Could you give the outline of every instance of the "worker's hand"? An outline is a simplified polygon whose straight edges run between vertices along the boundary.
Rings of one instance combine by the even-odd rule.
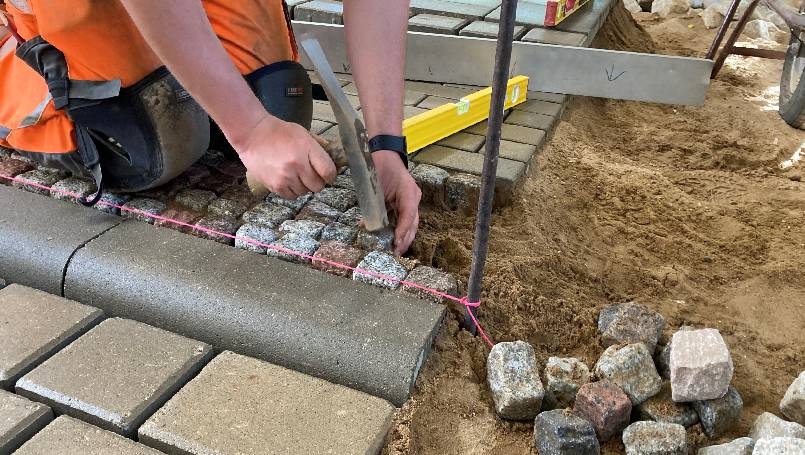
[[[263,183],[268,189],[287,199],[294,199],[307,193],[321,191],[326,183],[332,183],[336,176],[336,168],[333,162],[317,141],[301,126],[266,115],[257,124],[242,142],[232,144],[252,177]]]
[[[417,232],[419,221],[419,204],[421,197],[421,191],[397,154],[392,151],[379,151],[372,154],[379,181],[384,191],[386,203],[397,212],[397,225],[395,229],[394,252],[398,255],[404,254],[409,248]]]

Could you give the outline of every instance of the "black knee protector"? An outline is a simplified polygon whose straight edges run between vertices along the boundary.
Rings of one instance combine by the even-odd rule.
[[[310,78],[302,65],[294,61],[280,61],[261,68],[245,76],[247,82],[268,112],[282,120],[299,124],[309,130],[311,126],[313,109],[312,102],[312,88]]]

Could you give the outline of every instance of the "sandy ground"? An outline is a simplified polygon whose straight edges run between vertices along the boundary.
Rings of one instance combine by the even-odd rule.
[[[775,411],[788,385],[805,366],[805,188],[805,162],[784,171],[779,166],[805,142],[805,133],[788,127],[775,112],[781,62],[731,57],[702,107],[678,107],[595,99],[574,99],[552,141],[540,157],[516,204],[495,214],[480,318],[495,341],[526,340],[534,346],[541,362],[551,355],[580,357],[592,366],[602,351],[596,329],[597,311],[606,304],[635,300],[661,312],[670,322],[666,337],[682,324],[719,328],[731,348],[736,370],[734,383],[746,403],[741,425],[720,441],[745,435],[754,418],[763,411]],[[485,345],[459,329],[455,318],[450,319],[421,376],[415,393],[396,419],[395,428],[384,454],[532,454],[532,424],[503,422],[495,417],[485,379]],[[649,39],[624,15],[618,28],[608,23],[603,44],[648,50],[669,54],[702,56],[714,32],[704,29],[700,18],[679,16],[661,21],[642,14],[638,22],[650,33]],[[468,274],[474,220],[451,213],[425,213],[415,251],[420,258],[465,278]],[[624,449],[618,440],[605,445],[604,453],[620,453]],[[690,433],[693,446],[705,442],[696,426]]]

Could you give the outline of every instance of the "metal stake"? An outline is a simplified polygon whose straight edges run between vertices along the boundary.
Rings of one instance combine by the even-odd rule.
[[[496,173],[498,161],[501,127],[503,120],[507,82],[509,75],[517,0],[503,0],[497,44],[492,90],[492,97],[485,146],[485,153],[477,215],[468,293],[469,302],[479,302],[485,263],[488,251],[488,243],[495,189]],[[475,315],[475,308],[466,307],[465,327],[476,335],[477,329],[469,312]]]

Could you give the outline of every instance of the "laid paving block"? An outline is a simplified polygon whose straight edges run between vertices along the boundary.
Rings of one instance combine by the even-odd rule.
[[[545,137],[545,131],[533,128],[505,123],[501,127],[501,139],[514,142],[536,145],[541,145]],[[487,121],[483,121],[465,130],[467,132],[480,135],[486,135],[488,125]]]
[[[311,201],[300,210],[295,219],[300,220],[309,220],[316,221],[327,224],[327,223],[338,220],[342,213],[338,210],[330,206],[319,201]]]
[[[347,266],[353,268],[357,267],[363,257],[364,252],[347,244],[336,241],[323,241],[320,247],[315,253],[312,263],[314,268],[341,276],[351,276],[353,272],[351,269],[337,266],[332,263],[334,263]]]
[[[328,129],[334,126],[334,124],[329,122],[313,119],[310,130],[314,134],[320,134],[324,132]]]
[[[712,438],[720,436],[733,429],[739,422],[743,406],[743,402],[740,395],[734,387],[730,386],[727,392],[723,397],[714,400],[700,401],[693,402],[693,406],[697,413],[704,432],[708,437]]]
[[[699,422],[698,415],[692,406],[688,403],[676,403],[671,398],[671,392],[670,383],[665,381],[661,392],[637,406],[641,420],[648,420],[679,424],[687,428],[692,426]]]
[[[598,321],[598,329],[601,334],[602,343],[606,347],[617,344],[638,343],[644,343],[650,353],[654,353],[658,341],[666,325],[664,317],[658,313],[650,310],[643,305],[632,302],[610,305],[601,310]]]
[[[754,444],[754,439],[747,437],[742,437],[727,443],[700,448],[696,455],[752,455]]]
[[[32,164],[21,160],[13,159],[6,159],[1,161],[0,162],[0,176],[9,177],[17,177],[15,176],[31,171],[36,167]],[[6,179],[0,178],[0,184],[7,185],[11,185],[11,181]]]
[[[537,27],[531,30],[523,36],[522,41],[567,46],[584,46],[587,36],[584,34]]]
[[[161,455],[161,452],[116,434],[65,415],[62,415],[56,419],[35,435],[18,450],[14,455],[47,455],[57,453],[61,455]]]
[[[630,398],[616,385],[608,381],[599,381],[582,385],[578,392],[574,403],[573,412],[591,422],[599,439],[605,442],[620,432],[629,424],[632,407]]]
[[[343,24],[343,6],[341,2],[330,1],[326,0],[314,0],[296,6],[293,11],[295,20],[313,22],[336,24]]]
[[[543,26],[546,13],[546,7],[544,3],[541,4],[536,2],[526,1],[519,1],[517,5],[517,9],[515,17],[515,23],[519,25],[536,26]],[[498,7],[485,16],[485,20],[493,22],[500,22],[501,7]]]
[[[112,316],[131,318],[209,343],[221,349],[236,349],[242,353],[385,398],[397,405],[406,402],[444,313],[442,306],[342,279],[314,270],[182,234],[172,230],[147,226],[141,223],[123,223],[88,244],[75,254],[65,274],[65,296],[99,307]],[[143,244],[159,246],[154,248],[142,248]]]
[[[792,420],[802,425],[805,425],[805,371],[802,371],[796,379],[792,383],[787,390],[780,404],[780,409],[783,415]]]
[[[580,387],[585,384],[590,382],[591,376],[588,366],[583,362],[575,358],[561,358],[551,356],[548,360],[544,371],[545,379],[545,396],[542,409],[547,410],[572,407],[577,393]]]
[[[309,237],[314,240],[319,238],[325,226],[325,224],[316,221],[306,220],[289,220],[282,223],[279,228],[279,233],[284,234],[291,233],[295,233]]]
[[[5,186],[0,186],[0,224],[2,231],[0,238],[0,275],[9,282],[30,286],[54,294],[61,294],[64,269],[74,252],[92,239],[120,222],[118,217],[101,213],[90,208],[65,203]]]
[[[520,110],[528,112],[552,116],[559,116],[562,109],[562,104],[555,102],[536,99],[531,99],[529,93],[529,99],[526,101],[514,107],[513,110]]]
[[[99,200],[96,204],[94,208],[99,211],[117,216],[121,216],[121,207],[133,198],[129,195],[105,191],[103,191]]]
[[[763,438],[786,437],[805,439],[805,427],[795,422],[788,422],[768,412],[764,412],[758,416],[750,430],[749,436],[756,441]]]
[[[796,438],[784,437],[778,437],[774,438],[767,438],[756,441],[752,455],[800,455],[805,453],[805,440]]]
[[[50,408],[43,404],[34,402],[20,396],[0,390],[0,454],[9,455],[22,445],[26,441],[43,428],[53,419],[53,414]]]
[[[514,110],[505,118],[505,123],[535,128],[545,131],[551,130],[558,120],[558,116],[535,113],[522,110]]]
[[[380,251],[372,251],[365,256],[358,265],[358,269],[352,273],[353,280],[362,282],[389,289],[395,289],[400,286],[400,281],[404,280],[407,274],[407,270],[397,260],[393,255]]]
[[[498,5],[482,4],[484,3],[474,4],[466,3],[442,0],[410,0],[410,10],[412,14],[420,14],[425,13],[451,16],[474,19],[481,19],[492,11]]]
[[[557,410],[542,412],[536,417],[534,427],[534,443],[540,454],[560,454],[597,455],[601,452],[594,428],[590,422],[564,410]]]
[[[10,389],[19,378],[95,325],[103,318],[103,311],[41,291],[16,284],[12,284],[0,290],[0,340],[4,340],[0,345],[0,388]]]
[[[460,30],[459,35],[463,36],[483,38],[493,39],[497,39],[499,31],[499,24],[495,22],[483,21],[475,21]],[[517,25],[514,29],[514,40],[520,40],[526,29],[525,27]]]
[[[158,408],[190,378],[195,375],[212,355],[211,346],[136,321],[114,318],[104,321],[21,378],[16,385],[17,393],[47,404],[58,411],[126,436],[133,436],[140,424]]]
[[[406,81],[406,88],[412,90],[424,93],[428,95],[444,98],[454,101],[462,98],[480,89],[476,88],[449,86],[437,83],[416,81]]]
[[[472,153],[434,145],[426,148],[414,157],[414,161],[418,164],[429,164],[449,170],[465,173],[480,175],[483,167],[484,156],[479,153]],[[511,191],[524,174],[526,168],[524,163],[506,159],[500,157],[497,169],[497,185],[501,191]]]
[[[409,31],[442,34],[456,35],[460,29],[468,23],[466,19],[440,15],[426,14],[418,14],[409,19],[409,23],[408,27]]]
[[[669,423],[640,421],[630,425],[624,430],[622,438],[627,455],[648,455],[652,454],[673,455],[687,455],[688,451],[685,428],[681,425]]]
[[[43,167],[38,168],[18,175],[16,178],[24,181],[14,181],[12,186],[34,193],[44,195],[50,195],[50,188],[59,181],[68,177],[68,173],[61,170]]]
[[[532,91],[527,91],[527,100],[545,101],[553,103],[560,104],[560,108],[567,100],[569,95],[564,94],[550,93],[546,92]]]
[[[353,243],[358,234],[358,229],[354,224],[348,225],[338,222],[331,222],[322,231],[320,238],[322,242],[327,241],[336,241],[348,245]]]
[[[240,201],[222,198],[213,200],[207,207],[208,214],[218,217],[236,219],[242,216],[248,208],[242,203]]]
[[[717,329],[702,329],[700,330],[678,331],[672,336],[670,358],[670,372],[673,400],[679,402],[717,399],[724,396],[731,382],[734,369],[729,349]]]
[[[307,193],[292,200],[288,200],[276,194],[272,194],[266,197],[265,201],[273,204],[291,209],[295,213],[299,212],[313,197],[313,193]]]
[[[528,164],[538,151],[540,147],[535,145],[519,143],[510,141],[502,140],[501,139],[499,147],[499,156],[503,158]]]
[[[449,176],[444,187],[446,187],[445,194],[447,206],[450,210],[455,210],[466,213],[474,212],[477,208],[480,194],[480,177],[475,175],[460,173]]]
[[[303,233],[297,232],[288,232],[267,247],[266,254],[270,257],[272,257],[295,263],[310,263],[310,259],[319,247],[319,242]]]
[[[660,392],[662,386],[662,382],[657,372],[650,354],[644,343],[636,343],[623,346],[613,345],[606,349],[594,367],[597,378],[609,380],[619,386],[630,398],[633,405],[637,405]]]
[[[262,254],[266,254],[267,246],[272,243],[277,239],[277,232],[272,228],[262,224],[258,224],[246,223],[240,227],[236,233],[235,243],[235,247]]]
[[[410,173],[421,190],[422,194],[422,203],[436,207],[440,207],[443,203],[445,199],[445,184],[450,174],[440,167],[427,164],[420,164]]]
[[[155,216],[161,215],[168,207],[162,202],[158,200],[149,198],[135,198],[128,202],[122,206],[121,213],[124,217],[131,218],[151,224],[154,224],[155,220]]]
[[[355,243],[355,247],[368,251],[387,251],[393,248],[394,232],[390,227],[373,232],[369,232],[363,229],[359,229]]]
[[[161,409],[154,414],[139,430],[139,441],[169,453],[209,454],[286,453],[374,454],[379,451],[390,428],[395,408],[384,400],[265,362],[226,351],[215,358],[189,383]]]
[[[234,236],[241,225],[240,221],[230,218],[211,216],[207,216],[197,221],[192,229],[191,234],[198,237],[227,245],[234,245],[235,240]]]
[[[354,190],[341,188],[329,187],[314,195],[314,200],[325,204],[342,212],[354,206],[358,203],[358,199],[357,194]]]
[[[166,219],[161,219],[155,220],[154,225],[178,230],[187,233],[192,232],[194,224],[202,218],[202,214],[193,210],[180,208],[176,208],[174,209],[168,209],[160,215]],[[176,223],[178,222],[183,223],[183,224]]]
[[[496,412],[501,418],[509,420],[531,420],[539,413],[544,396],[544,390],[533,348],[529,343],[521,341],[497,343],[491,350],[487,359],[487,381],[491,390]]]
[[[54,184],[50,192],[51,197],[60,200],[75,202],[93,194],[96,192],[96,185],[91,181],[79,178],[70,177]]]
[[[437,108],[442,106],[446,104],[454,104],[455,100],[450,99],[437,96],[429,95],[418,104],[417,107],[423,109],[428,110]]]
[[[485,137],[481,135],[472,134],[460,132],[442,139],[435,144],[470,152],[476,152],[480,151],[485,142]]]
[[[456,279],[453,275],[428,266],[417,266],[407,277],[405,281],[435,290],[448,295],[458,296],[458,288]],[[440,303],[446,299],[405,283],[402,286],[403,291],[423,299],[428,299],[436,303]]]

